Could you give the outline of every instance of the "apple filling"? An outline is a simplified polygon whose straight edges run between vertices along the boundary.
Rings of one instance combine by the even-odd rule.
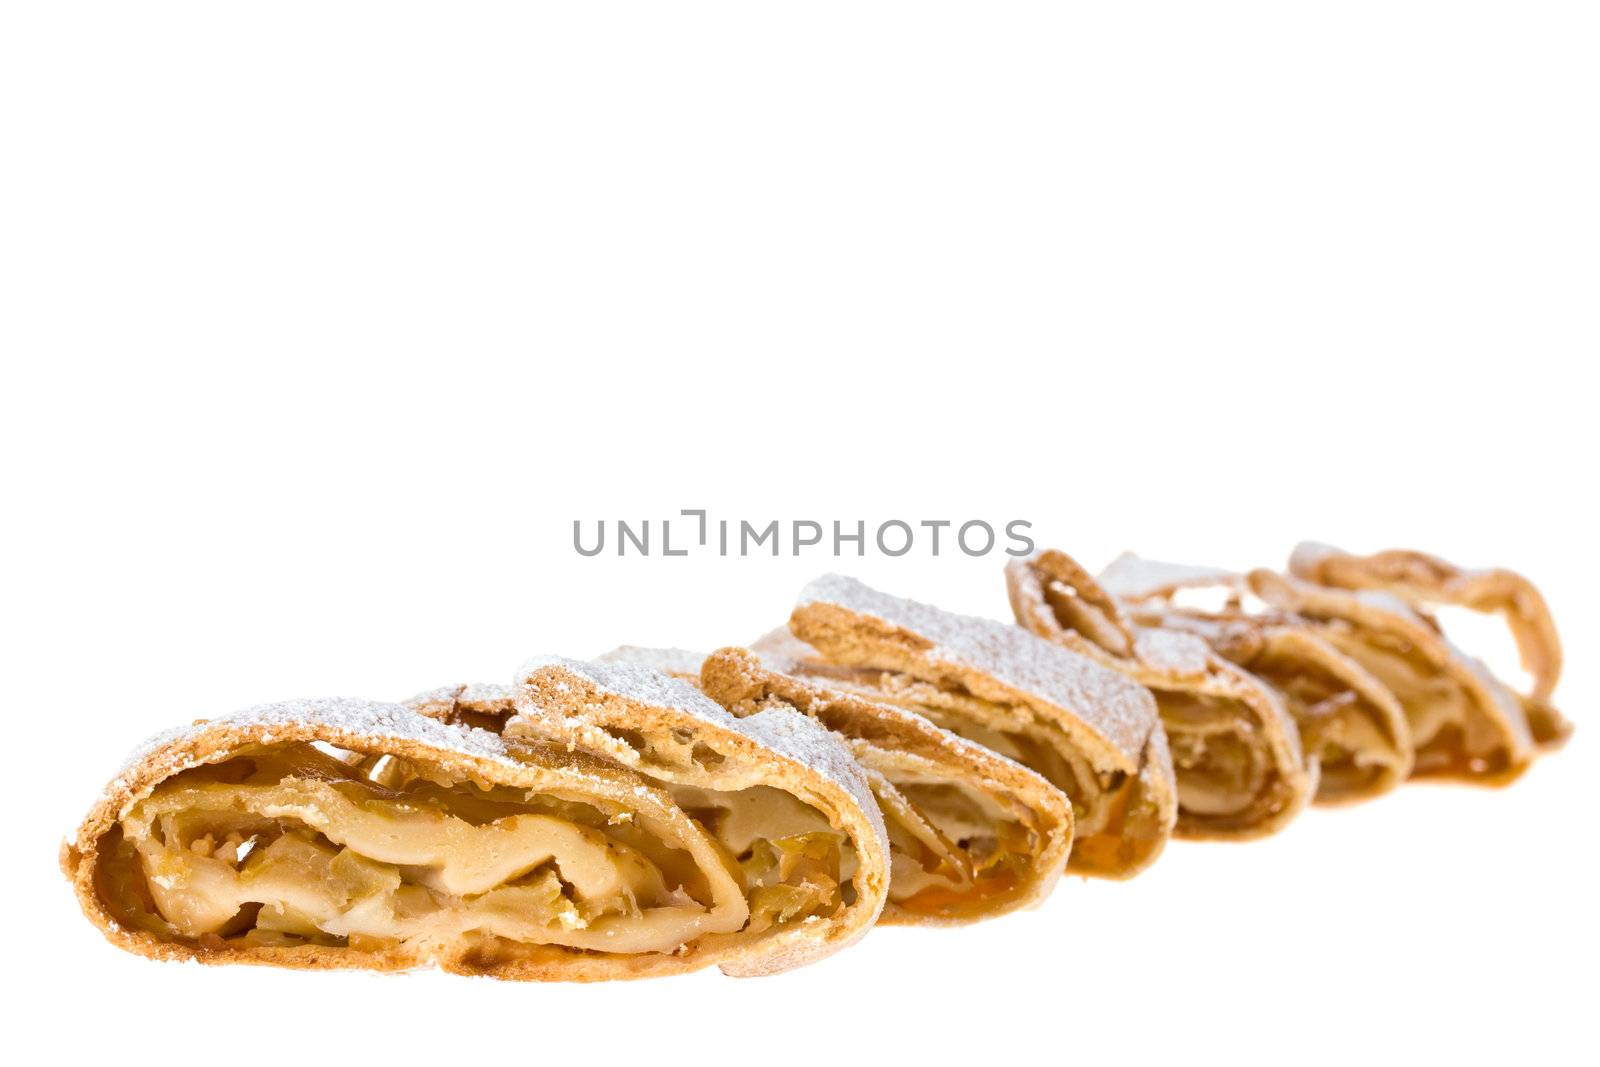
[[[309,744],[252,747],[228,761],[177,774],[131,808],[108,837],[109,860],[100,872],[101,896],[128,926],[211,947],[323,945],[370,951],[422,945],[547,946],[604,953],[672,953],[698,938],[761,930],[835,912],[849,900],[853,851],[821,814],[789,794],[763,785],[729,793],[678,787],[638,788],[637,803],[455,780],[435,766]]]
[[[1084,872],[1117,873],[1140,864],[1163,845],[1167,832],[1159,805],[1141,776],[1097,769],[1081,748],[1059,727],[1040,719],[1027,707],[993,702],[954,686],[942,686],[893,672],[807,661],[806,672],[826,680],[830,686],[912,711],[958,736],[979,744],[1036,772],[1068,797],[1074,817],[1074,841],[1069,866]],[[996,849],[1004,848],[1013,831],[1007,829],[993,837]]]
[[[894,759],[894,780],[874,775],[873,787],[889,833],[891,866],[890,899],[905,911],[921,915],[943,917],[981,910],[984,902],[1015,891],[1039,846],[1036,835],[992,797],[933,776],[922,778],[905,770],[905,757]],[[872,749],[857,752],[864,765],[875,770]]]
[[[1063,733],[1042,722],[1028,709],[996,703],[957,689],[938,686],[903,675],[869,669],[830,665],[815,667],[808,663],[807,669],[834,687],[918,713],[942,728],[1034,770],[1067,795],[1072,804],[1076,836],[1087,837],[1108,830],[1110,811],[1104,799],[1120,787],[1126,776],[1121,772],[1100,773]]]
[[[1297,723],[1305,752],[1314,755],[1320,764],[1319,799],[1336,799],[1364,794],[1407,764],[1383,712],[1332,672],[1305,657],[1276,653],[1268,646],[1241,665],[1274,686],[1283,697]]]
[[[1272,787],[1279,776],[1255,729],[1253,716],[1241,702],[1214,695],[1152,687],[1171,748],[1181,806],[1190,816],[1248,823],[1269,812],[1274,801]]]
[[[1357,662],[1392,691],[1405,712],[1415,749],[1415,775],[1502,772],[1513,763],[1503,735],[1485,715],[1475,711],[1475,698],[1451,671],[1443,669],[1400,633],[1352,626],[1342,620],[1329,620],[1319,632],[1331,644]]]

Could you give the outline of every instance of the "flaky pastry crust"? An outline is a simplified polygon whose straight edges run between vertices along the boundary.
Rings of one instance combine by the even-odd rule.
[[[867,773],[887,822],[901,834],[890,833],[896,868],[882,922],[891,924],[944,925],[973,922],[1039,903],[1049,894],[1064,866],[1072,841],[1072,811],[1067,797],[1039,775],[1009,759],[943,729],[914,712],[784,672],[797,668],[791,660],[759,658],[747,649],[729,647],[703,659],[702,689],[737,716],[751,715],[773,706],[795,708],[840,735]],[[940,794],[965,799],[953,820],[940,818]],[[955,878],[929,880],[922,867],[929,864],[955,867]],[[991,871],[981,870],[991,847],[997,862]],[[964,827],[977,813],[980,825]]]
[[[503,689],[459,686],[418,697],[408,706],[339,699],[274,704],[162,734],[138,750],[62,850],[61,862],[86,914],[114,944],[150,958],[321,969],[401,970],[434,965],[451,972],[520,980],[600,980],[677,973],[716,963],[730,974],[768,974],[826,955],[859,935],[883,903],[870,876],[859,879],[862,891],[851,906],[790,929],[778,922],[751,936],[715,933],[690,939],[670,952],[613,953],[550,943],[510,943],[493,936],[416,939],[323,936],[309,943],[280,933],[268,944],[237,936],[237,928],[188,936],[152,908],[123,840],[147,807],[192,789],[227,789],[253,766],[278,761],[307,769],[311,779],[283,778],[303,790],[337,790],[401,812],[430,810],[430,800],[410,801],[379,783],[382,766],[406,764],[427,782],[459,783],[459,789],[544,797],[554,812],[564,804],[611,812],[619,820],[681,833],[685,842],[705,835],[685,814],[666,783],[580,749],[532,734],[507,737],[467,724],[473,716],[499,722],[506,716]],[[807,766],[770,726],[777,747],[736,728],[707,735],[745,768],[740,781],[797,786],[848,833],[859,833],[867,867],[882,853],[880,833],[852,790]],[[332,820],[314,812],[283,838],[315,856],[312,828],[325,828]],[[345,868],[370,876],[385,869],[357,856]],[[477,850],[466,857],[469,865],[493,862],[494,851]],[[581,826],[571,833],[579,842],[600,840],[597,832]],[[280,797],[264,816],[291,808]],[[437,882],[428,890],[413,885],[412,894],[436,895]],[[794,713],[788,726],[809,721]]]
[[[1457,650],[1431,622],[1388,593],[1375,590],[1347,590],[1318,585],[1265,569],[1256,569],[1245,577],[1250,591],[1273,608],[1309,625],[1317,634],[1361,664],[1395,693],[1406,714],[1415,753],[1413,777],[1443,778],[1489,785],[1506,785],[1525,772],[1535,754],[1535,744],[1520,700],[1481,663]],[[1447,706],[1455,709],[1446,719],[1439,709]]]
[[[1133,623],[1112,596],[1070,556],[1051,548],[1006,565],[1007,588],[1016,621],[1030,632],[1120,672],[1150,689],[1155,695],[1176,763],[1179,809],[1175,834],[1192,839],[1247,839],[1275,832],[1294,818],[1315,791],[1318,763],[1304,758],[1297,726],[1274,689],[1215,652],[1198,636]]]
[[[1315,584],[1351,590],[1379,590],[1398,597],[1437,629],[1441,628],[1429,612],[1439,606],[1453,606],[1500,616],[1508,627],[1531,683],[1526,691],[1518,693],[1535,743],[1543,749],[1559,748],[1569,738],[1573,727],[1550,702],[1562,669],[1563,650],[1553,616],[1541,592],[1523,575],[1501,568],[1466,569],[1439,557],[1412,550],[1391,549],[1361,557],[1327,545],[1309,542],[1297,546],[1290,558],[1290,574]]]
[[[957,615],[923,604],[882,594],[852,579],[830,574],[806,587],[790,618],[789,631],[814,650],[814,657],[798,659],[796,670],[808,679],[919,713],[940,726],[1012,758],[1045,777],[1071,799],[1076,827],[1068,871],[1103,877],[1129,878],[1152,863],[1170,836],[1177,809],[1172,761],[1150,692],[1115,671],[999,621]]]
[[[778,929],[765,938],[761,952],[733,951],[718,963],[724,973],[741,977],[775,973],[821,958],[858,940],[878,919],[886,903],[889,880],[889,849],[886,829],[866,777],[845,746],[827,730],[792,709],[772,708],[740,720],[684,680],[632,662],[588,662],[541,656],[523,665],[514,687],[515,713],[504,722],[505,737],[543,739],[611,761],[662,782],[727,793],[759,787],[785,790],[824,815],[831,826],[845,835],[854,854],[854,871],[847,881],[854,895],[833,917]]]

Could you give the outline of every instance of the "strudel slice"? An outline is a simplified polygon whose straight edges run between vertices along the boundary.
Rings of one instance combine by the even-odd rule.
[[[771,973],[829,953],[855,940],[881,915],[890,879],[886,829],[865,774],[838,737],[792,709],[774,708],[746,718],[735,718],[691,683],[638,664],[541,657],[524,664],[515,683],[515,713],[504,722],[505,738],[548,741],[622,765],[665,786],[694,825],[717,843],[749,902],[745,936],[763,935],[773,942],[757,964],[722,965],[729,974]]]
[[[888,829],[891,863],[889,898],[881,923],[948,924],[981,920],[1039,902],[1050,892],[1064,866],[1072,840],[1072,813],[1068,798],[1039,775],[995,752],[948,732],[921,715],[793,674],[799,665],[781,655],[760,657],[741,648],[723,648],[703,660],[702,689],[737,716],[748,716],[772,708],[794,708],[840,735],[866,773]]]
[[[1502,617],[1510,632],[1531,685],[1518,695],[1535,742],[1544,750],[1559,747],[1570,735],[1573,727],[1550,702],[1562,668],[1562,647],[1552,614],[1539,590],[1524,576],[1502,568],[1466,569],[1432,555],[1408,550],[1385,550],[1363,558],[1323,544],[1303,543],[1294,550],[1290,562],[1291,574],[1316,584],[1352,590],[1380,590],[1399,597],[1434,628],[1443,631],[1432,612],[1441,606],[1458,607]]]
[[[1123,556],[1099,577],[1112,593],[1139,602],[1132,612],[1156,610],[1171,626],[1186,615],[1237,620],[1255,613],[1243,604],[1248,595],[1263,604],[1261,618],[1306,630],[1356,663],[1394,697],[1403,714],[1413,756],[1411,775],[1503,784],[1523,773],[1533,755],[1533,741],[1519,700],[1480,663],[1461,654],[1429,622],[1392,594],[1379,590],[1343,590],[1315,584],[1260,568],[1240,577]],[[1227,586],[1231,597],[1221,608],[1203,612],[1174,603],[1181,592],[1204,587]]]
[[[801,715],[773,713],[760,722],[738,723],[713,705],[680,707],[670,690],[653,688],[628,703],[642,719],[670,721],[707,762],[727,765],[695,789],[538,737],[504,737],[466,723],[503,712],[500,694],[484,690],[433,696],[430,707],[458,725],[397,705],[335,699],[272,705],[163,734],[139,751],[63,850],[63,865],[87,914],[115,944],[151,957],[316,968],[402,969],[433,964],[456,973],[539,980],[628,978],[690,970],[714,963],[733,974],[760,974],[792,967],[842,947],[867,929],[882,906],[887,849],[872,797],[841,744]],[[736,811],[782,810],[789,823],[757,821],[766,860],[741,864],[732,846],[696,814],[718,803]]]
[[[1248,586],[1244,576],[1223,570],[1163,563],[1124,554],[1100,574],[1099,581],[1133,623],[1192,633],[1206,640],[1216,652],[1271,686],[1280,695],[1299,727],[1303,752],[1319,766],[1315,803],[1330,805],[1370,799],[1393,789],[1411,774],[1414,757],[1410,729],[1398,698],[1374,675],[1323,637],[1315,623],[1281,611],[1244,608]],[[1179,605],[1176,598],[1188,591],[1223,595],[1220,603],[1207,608]]]
[[[1155,697],[1172,754],[1176,774],[1179,810],[1175,833],[1180,837],[1242,839],[1262,836],[1283,827],[1303,808],[1315,789],[1318,762],[1304,759],[1298,730],[1278,692],[1211,649],[1202,638],[1189,633],[1133,624],[1112,597],[1068,555],[1048,549],[1029,558],[1013,560],[1006,568],[1007,587],[1017,623],[1031,632],[1118,671],[1149,688]]]
[[[1535,745],[1521,701],[1480,662],[1458,651],[1429,620],[1391,594],[1378,590],[1343,590],[1315,584],[1260,568],[1247,575],[1250,591],[1271,606],[1306,621],[1318,635],[1363,666],[1395,695],[1405,713],[1415,754],[1412,776],[1453,779],[1495,785],[1508,784],[1527,769],[1535,753]]]
[[[1145,688],[1118,673],[1006,623],[955,614],[873,590],[854,579],[831,574],[808,585],[790,618],[790,631],[818,653],[798,666],[808,680],[822,678],[829,687],[919,713],[938,725],[1032,769],[1069,796],[1076,831],[1067,869],[1087,875],[1128,878],[1152,863],[1169,839],[1177,811],[1172,764],[1153,698]]]

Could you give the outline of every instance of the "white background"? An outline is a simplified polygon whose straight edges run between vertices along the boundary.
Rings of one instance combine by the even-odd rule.
[[[1354,2],[973,4],[9,4],[0,18],[0,340],[5,351],[5,690],[10,711],[6,1009],[11,1049],[82,1047],[116,1062],[599,1062],[624,1047],[657,1064],[704,1055],[811,1064],[866,1056],[1087,1062],[1593,1058],[1596,938],[1595,401],[1585,368],[1600,350],[1596,20],[1590,4]],[[84,920],[55,868],[55,850],[129,747],[159,727],[271,699],[332,693],[395,699],[451,680],[501,680],[534,651],[590,655],[622,642],[705,647],[748,639],[782,619],[802,582],[828,568],[962,610],[1005,615],[1000,557],[580,559],[570,545],[572,519],[660,518],[696,506],[733,519],[1017,518],[1095,567],[1119,551],[1233,566],[1278,563],[1303,536],[1368,550],[1397,544],[1524,570],[1547,590],[1569,647],[1560,702],[1581,725],[1574,743],[1504,792],[1416,786],[1363,808],[1309,813],[1274,840],[1243,846],[1177,844],[1132,884],[1066,882],[1042,909],[959,931],[882,930],[823,964],[775,979],[690,978],[591,987],[153,965],[110,948]]]

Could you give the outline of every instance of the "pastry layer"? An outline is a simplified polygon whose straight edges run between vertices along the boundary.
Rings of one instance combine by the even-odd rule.
[[[1037,636],[1119,672],[1150,689],[1169,743],[1177,783],[1178,813],[1175,833],[1182,837],[1243,838],[1263,835],[1282,827],[1303,807],[1315,785],[1315,765],[1304,762],[1297,730],[1280,698],[1260,681],[1213,653],[1201,638],[1131,621],[1117,601],[1065,553],[1050,550],[1008,564],[1006,575],[1009,596],[1019,625]]]
[[[1446,778],[1501,785],[1521,775],[1533,757],[1534,743],[1521,702],[1477,661],[1462,655],[1425,619],[1395,597],[1379,591],[1348,591],[1319,586],[1265,570],[1256,570],[1247,577],[1251,591],[1351,659],[1392,693],[1404,712],[1414,753],[1413,776]]]
[[[1563,650],[1554,619],[1542,594],[1526,577],[1502,568],[1468,569],[1424,553],[1407,550],[1387,550],[1360,557],[1323,544],[1304,543],[1296,547],[1290,559],[1290,572],[1301,579],[1327,586],[1351,590],[1377,590],[1397,596],[1435,628],[1443,630],[1430,612],[1441,605],[1501,616],[1507,626],[1530,682],[1526,690],[1517,694],[1534,741],[1542,749],[1558,748],[1571,734],[1572,726],[1551,702],[1563,665]]]
[[[800,661],[799,670],[833,688],[918,713],[939,726],[1034,770],[1070,798],[1076,833],[1068,870],[1097,876],[1129,877],[1154,861],[1170,835],[1176,812],[1173,771],[1153,700],[1146,689],[1117,673],[1012,626],[991,620],[962,616],[877,592],[851,579],[830,575],[808,586],[790,618],[791,633],[817,650],[816,658]]]
[[[123,946],[151,955],[298,966],[396,968],[435,963],[453,971],[537,979],[625,977],[690,969],[713,961],[744,974],[780,969],[835,948],[869,924],[882,895],[862,888],[857,834],[871,822],[859,809],[842,821],[838,811],[857,806],[844,789],[819,781],[815,797],[787,784],[806,775],[783,753],[750,742],[788,775],[746,776],[724,788],[664,781],[536,738],[506,740],[471,727],[442,724],[398,706],[334,701],[270,707],[190,729],[157,745],[120,777],[62,857],[89,914]],[[871,839],[866,851],[881,863],[881,843]]]
[[[744,649],[728,648],[704,658],[701,687],[736,715],[749,715],[771,707],[794,707],[840,735],[867,772],[888,830],[891,852],[891,882],[883,922],[900,923],[963,922],[997,915],[1040,900],[1051,889],[1064,864],[1073,833],[1069,799],[1040,776],[1018,764],[944,730],[923,716],[800,676],[804,667],[778,655],[765,662]]]

